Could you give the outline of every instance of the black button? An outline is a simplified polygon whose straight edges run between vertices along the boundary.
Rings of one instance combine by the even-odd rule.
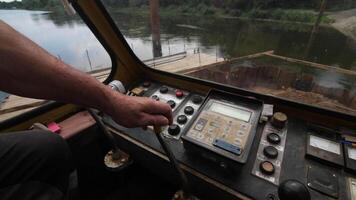
[[[146,81],[143,83],[143,87],[147,87],[146,88],[150,86],[152,84],[150,82]]]
[[[175,136],[179,134],[180,132],[180,128],[177,124],[173,124],[169,126],[168,131],[169,134]]]
[[[159,101],[159,97],[157,95],[153,95],[151,98],[157,101]]]
[[[279,144],[281,140],[280,136],[278,134],[274,133],[269,133],[267,136],[268,143],[269,142],[273,144]]]
[[[179,115],[177,118],[177,122],[180,124],[185,124],[187,121],[187,117],[184,115]]]
[[[260,169],[262,172],[263,173],[268,175],[272,175],[273,174],[275,170],[274,166],[271,162],[267,161],[264,161],[260,163]]]
[[[265,147],[263,151],[264,155],[268,157],[269,158],[277,158],[278,154],[278,150],[274,147],[272,146],[268,146],[266,147]]]
[[[160,92],[163,93],[167,93],[168,92],[168,88],[164,86],[163,85],[160,89]]]
[[[195,94],[192,98],[193,103],[198,104],[202,102],[202,100],[203,100],[201,96],[196,95]]]
[[[191,106],[186,106],[184,109],[184,113],[188,115],[192,115],[194,112],[194,108]]]
[[[173,110],[173,108],[174,108],[176,104],[173,100],[171,100],[167,101],[167,102]]]

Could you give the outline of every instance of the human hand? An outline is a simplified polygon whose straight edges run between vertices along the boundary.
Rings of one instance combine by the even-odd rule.
[[[107,113],[119,124],[128,128],[139,127],[146,127],[150,125],[157,126],[164,126],[172,123],[172,113],[171,108],[168,104],[164,103],[145,97],[139,97],[127,96],[116,93],[113,98],[111,102],[111,109]]]

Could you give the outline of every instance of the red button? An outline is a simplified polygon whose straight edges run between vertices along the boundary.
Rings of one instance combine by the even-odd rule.
[[[181,90],[176,90],[176,97],[181,98],[179,97],[183,97],[184,94],[183,93]]]

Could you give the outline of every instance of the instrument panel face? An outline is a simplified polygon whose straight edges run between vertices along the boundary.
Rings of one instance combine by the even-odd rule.
[[[224,141],[227,143],[237,147],[237,151],[230,150],[230,152],[239,155],[244,150],[248,136],[252,126],[249,122],[253,111],[245,108],[241,108],[235,105],[217,101],[218,100],[209,100],[204,110],[202,111],[197,119],[187,133],[186,136],[196,140],[210,146],[217,146],[216,141]]]
[[[211,156],[215,157],[214,154],[222,157],[210,158],[213,160],[220,160],[229,159],[241,163],[246,162],[251,144],[253,141],[260,115],[262,111],[262,102],[255,100],[229,94],[219,91],[212,90],[209,94],[206,101],[193,121],[188,131],[184,133],[182,139],[188,149],[193,145],[195,145],[212,152]],[[224,163],[219,165],[225,165]]]

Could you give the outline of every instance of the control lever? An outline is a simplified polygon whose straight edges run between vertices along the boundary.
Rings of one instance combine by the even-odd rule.
[[[168,157],[171,164],[172,164],[173,168],[178,174],[179,177],[182,185],[182,191],[179,191],[174,195],[173,199],[176,200],[197,200],[198,198],[192,195],[191,194],[191,188],[185,173],[183,171],[179,164],[175,158],[173,153],[164,140],[162,135],[161,132],[162,132],[161,127],[157,126],[154,126],[154,131],[157,138],[164,151]]]
[[[104,163],[107,168],[113,171],[117,171],[121,170],[126,167],[132,163],[132,161],[129,155],[119,149],[117,142],[112,134],[106,127],[103,122],[94,109],[90,108],[87,108],[87,110],[97,123],[100,129],[102,130],[109,141],[110,142],[113,149],[108,152],[105,156],[104,159]],[[126,91],[124,86],[123,85],[120,81],[115,80],[111,82],[110,81],[109,85],[112,89],[121,93],[125,94]]]
[[[297,180],[290,179],[281,183],[278,188],[278,195],[280,200],[309,200],[311,199],[309,191],[305,185]]]

